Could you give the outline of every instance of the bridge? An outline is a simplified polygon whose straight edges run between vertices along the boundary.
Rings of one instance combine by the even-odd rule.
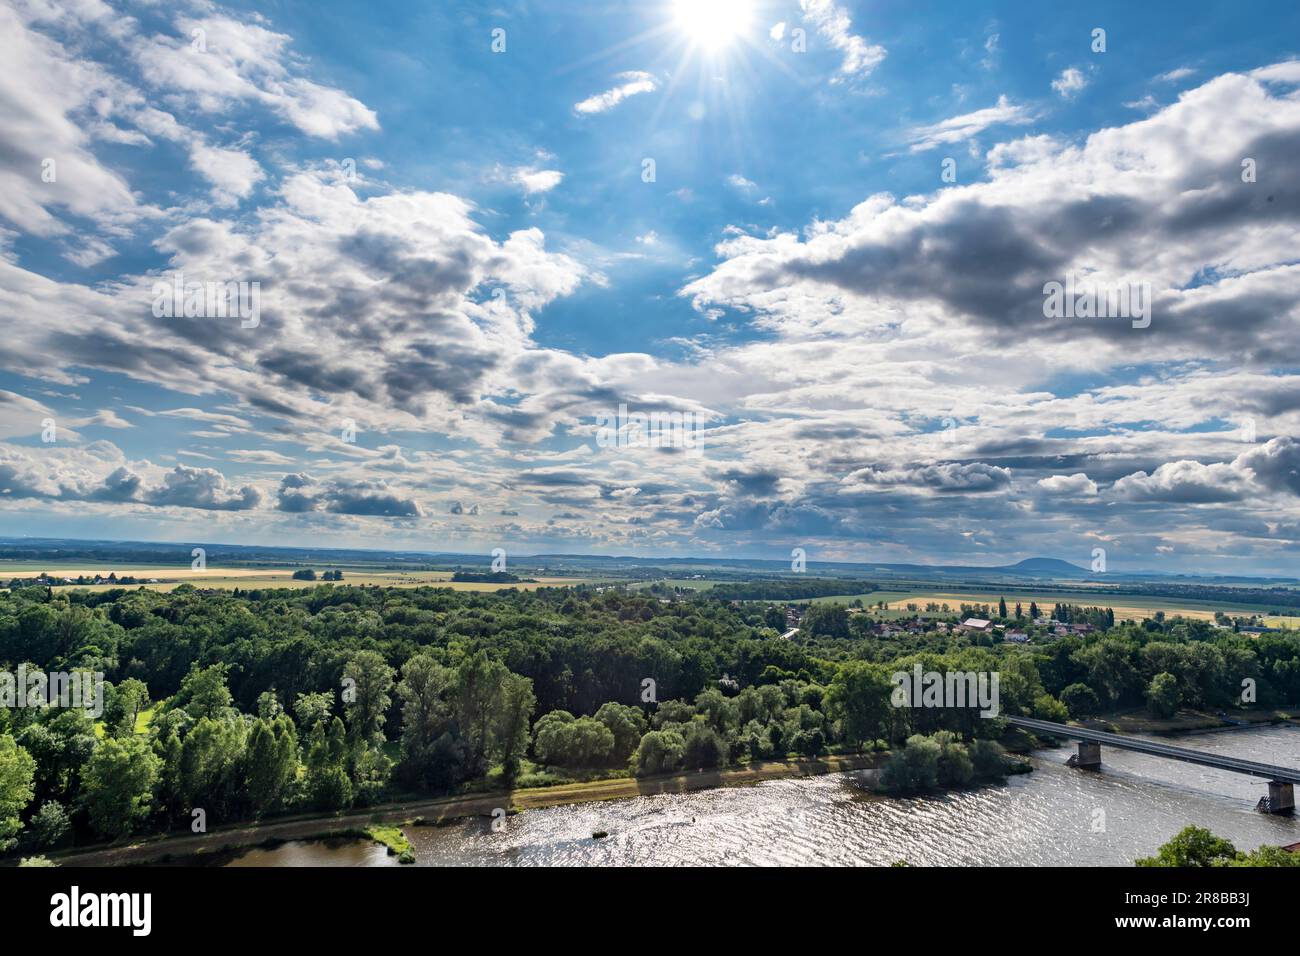
[[[1269,795],[1261,799],[1258,809],[1272,813],[1291,813],[1294,809],[1294,784],[1300,783],[1300,770],[1166,744],[1161,742],[1036,719],[1003,715],[1006,722],[1035,733],[1079,741],[1077,754],[1071,756],[1068,762],[1070,766],[1095,769],[1101,767],[1101,748],[1103,744],[1117,748],[1253,776],[1269,780]]]

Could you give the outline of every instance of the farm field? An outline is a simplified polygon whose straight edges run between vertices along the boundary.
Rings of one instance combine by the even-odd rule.
[[[918,589],[910,591],[881,591],[858,595],[817,598],[805,603],[831,604],[849,604],[860,598],[865,606],[884,600],[889,613],[906,612],[906,604],[947,603],[955,614],[962,603],[995,605],[1002,596],[1010,609],[1019,601],[1027,613],[1031,602],[1036,602],[1041,610],[1050,611],[1052,605],[1058,602],[1087,606],[1111,607],[1118,619],[1147,619],[1162,610],[1167,616],[1180,615],[1193,619],[1212,620],[1217,610],[1241,616],[1266,610],[1265,604],[1255,609],[1247,605],[1136,595],[1109,595],[1086,590],[1039,591],[1020,593],[1013,590],[995,591]],[[1284,626],[1300,621],[1300,616],[1269,615],[1266,620],[1272,626]]]
[[[143,587],[166,591],[185,583],[204,588],[244,588],[261,587],[310,588],[326,582],[293,579],[294,568],[230,568],[210,567],[205,571],[195,571],[188,567],[159,567],[155,565],[89,565],[83,562],[37,564],[29,562],[0,562],[0,581],[46,572],[52,575],[70,577],[105,575],[111,572],[142,578],[157,578],[161,583],[125,585],[69,585],[84,590],[102,591],[120,587]],[[451,581],[452,571],[419,571],[369,568],[357,569],[342,566],[344,585],[375,585],[389,587],[441,586],[460,591],[494,591],[504,587],[530,589],[546,586],[567,586],[592,582],[590,578],[568,577],[538,577],[535,582],[508,584]],[[319,573],[337,566],[321,565],[313,568]]]

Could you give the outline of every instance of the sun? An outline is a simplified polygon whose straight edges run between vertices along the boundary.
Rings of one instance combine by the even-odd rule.
[[[718,50],[726,46],[744,33],[750,24],[752,12],[752,0],[673,0],[673,15],[678,28],[685,32],[691,44],[713,50]]]

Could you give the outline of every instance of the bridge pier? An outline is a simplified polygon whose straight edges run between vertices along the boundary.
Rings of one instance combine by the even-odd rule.
[[[1293,784],[1279,781],[1269,781],[1269,795],[1262,799],[1257,807],[1261,811],[1273,814],[1292,814],[1295,808]]]
[[[1067,760],[1067,765],[1074,767],[1089,769],[1095,769],[1101,767],[1101,747],[1099,742],[1082,740],[1078,742],[1078,752]]]

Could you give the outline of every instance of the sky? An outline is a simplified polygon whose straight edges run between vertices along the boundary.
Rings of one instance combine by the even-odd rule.
[[[1295,574],[1300,550],[1300,9],[1296,4],[938,3],[855,0],[274,3],[0,0],[0,535],[464,551],[745,557],[995,564],[1041,555],[1124,570]],[[636,428],[637,415],[677,416],[657,444]]]

